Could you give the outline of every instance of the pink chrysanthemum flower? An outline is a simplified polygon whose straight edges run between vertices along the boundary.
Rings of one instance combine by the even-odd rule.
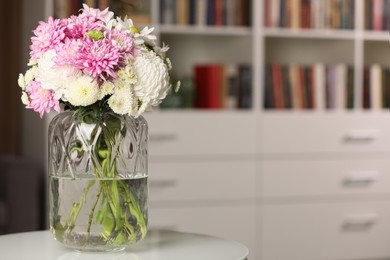
[[[106,22],[110,20],[114,15],[115,14],[107,9],[109,8],[107,8],[102,11],[101,10],[88,7],[88,5],[84,4],[83,5],[83,10],[82,14],[80,14],[81,17],[85,16],[90,17],[92,17],[98,20]]]
[[[71,16],[70,18],[66,19],[64,19],[65,29],[64,31],[67,38],[72,39],[79,39],[83,38],[88,31],[95,30],[100,30],[105,26],[102,22],[98,20],[93,17],[85,16]]]
[[[31,39],[32,43],[30,47],[31,52],[30,53],[32,59],[35,60],[39,59],[47,50],[54,49],[54,47],[63,41],[66,36],[64,31],[65,27],[62,21],[58,19],[54,19],[50,17],[47,23],[43,22],[40,22],[38,27],[33,31],[34,35]]]
[[[77,62],[76,62],[75,66],[82,70],[86,75],[92,76],[96,80],[100,79],[105,80],[115,78],[117,77],[117,73],[118,67],[124,67],[125,65],[122,53],[112,44],[110,40],[106,39],[95,41],[87,37],[83,42],[83,46],[80,51]]]
[[[26,91],[29,96],[29,104],[25,107],[27,108],[35,110],[34,111],[39,113],[41,118],[42,118],[44,113],[47,112],[46,113],[50,112],[51,108],[53,108],[58,112],[60,112],[60,107],[59,102],[58,100],[54,98],[54,91],[45,89],[42,88],[40,83],[39,82],[34,80],[26,87]]]
[[[114,47],[115,46],[122,53],[123,53],[124,57],[129,59],[133,61],[135,56],[141,53],[140,49],[135,47],[135,43],[133,38],[125,31],[113,30],[109,31],[105,31],[105,38],[110,40]]]
[[[83,46],[82,40],[80,39],[65,39],[64,43],[57,46],[56,46],[55,50],[56,52],[56,56],[54,61],[56,65],[60,66],[65,65],[73,65],[77,63],[78,57],[80,51]]]

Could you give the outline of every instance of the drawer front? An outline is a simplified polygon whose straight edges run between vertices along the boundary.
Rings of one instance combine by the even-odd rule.
[[[333,152],[361,152],[390,151],[390,119],[389,115],[383,114],[312,114],[272,114],[265,114],[262,123],[262,138],[259,144],[263,153],[268,154],[309,153],[316,152],[320,153]]]
[[[162,208],[151,207],[149,211],[149,225],[150,229],[167,229],[186,232],[202,234],[234,240],[243,244],[249,248],[250,259],[260,259],[256,256],[255,235],[256,213],[255,206],[251,205],[216,206],[211,206],[182,207]]]
[[[255,162],[226,161],[186,162],[175,161],[163,162],[154,162],[152,161],[149,166],[149,191],[150,201],[171,201],[194,200],[213,200],[230,199],[228,200],[255,198],[255,187],[256,183],[255,179],[256,169]]]
[[[339,159],[332,160],[312,160],[308,161],[300,160],[280,161],[276,160],[272,161],[264,161],[261,165],[261,179],[259,182],[262,198],[282,198],[301,197],[330,196],[362,194],[379,194],[390,193],[390,160],[386,159],[354,160],[343,160]]]
[[[152,156],[179,156],[198,155],[202,156],[213,155],[253,155],[256,151],[256,118],[252,113],[204,112],[171,112],[163,112],[161,113],[151,113],[145,116],[148,122],[149,128],[149,154]]]
[[[328,203],[284,205],[265,205],[262,209],[262,220],[261,245],[262,259],[267,260],[296,260],[351,259],[380,259],[390,257],[390,248],[388,244],[390,237],[390,201],[381,201],[379,202],[366,202],[327,204]]]

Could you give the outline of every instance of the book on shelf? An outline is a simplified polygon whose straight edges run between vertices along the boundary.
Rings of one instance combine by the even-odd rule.
[[[371,108],[373,109],[377,109],[382,108],[382,97],[381,99],[382,91],[382,70],[380,65],[378,64],[374,64],[370,66],[370,82],[369,80],[371,94],[370,97],[371,101],[370,99]]]
[[[315,98],[315,104],[316,108],[320,110],[324,110],[325,108],[325,101],[323,98],[325,94],[325,65],[322,63],[317,63],[313,65],[313,82],[314,88],[313,90]]]
[[[189,11],[189,1],[183,0],[177,0],[176,3],[176,9],[175,7],[176,13],[176,23],[179,25],[187,25],[189,22],[189,18],[190,20],[188,13],[189,15],[188,9]]]
[[[238,65],[238,84],[236,87],[238,91],[238,104],[237,108],[244,109],[250,109],[252,106],[252,69],[251,65],[242,64],[244,65]]]
[[[364,0],[364,25],[366,30],[383,31],[390,31],[390,0]]]
[[[327,28],[334,29],[354,29],[354,20],[355,0],[264,0],[264,20],[263,22],[265,27],[273,27],[297,29],[323,29]]]
[[[194,104],[195,108],[208,109],[233,109],[237,108],[242,109],[252,107],[252,71],[250,65],[242,64],[226,64],[213,63],[209,64],[198,64],[193,67],[195,88],[194,95]]]
[[[371,64],[365,66],[363,70],[363,77],[362,96],[363,100],[362,101],[364,109],[371,109],[375,110],[382,109],[390,107],[390,67],[377,64]]]
[[[195,25],[202,26],[208,25],[211,26],[250,26],[251,13],[250,0],[160,0],[160,24]]]
[[[326,73],[325,90],[325,99],[326,109],[330,109],[334,108],[336,104],[335,101],[335,88],[336,72],[336,68],[333,66],[329,66],[331,67],[327,67],[325,73]]]
[[[175,24],[176,22],[176,0],[164,0],[160,2],[160,23],[171,24]]]
[[[353,71],[351,66],[344,64],[336,64],[328,65],[321,63],[307,65],[299,64],[280,64],[274,63],[265,65],[264,100],[264,109],[306,109],[310,110],[317,109],[348,109],[353,108],[354,93],[353,82]]]
[[[369,109],[371,106],[371,100],[370,93],[371,95],[370,86],[370,76],[369,69],[368,67],[364,67],[363,72],[363,77],[362,96],[362,108],[365,109]]]
[[[272,65],[271,66],[271,72],[273,99],[274,97],[273,103],[274,108],[279,109],[284,108],[284,101],[282,72],[281,65],[279,64],[274,64]]]
[[[223,107],[222,100],[220,95],[222,78],[222,67],[218,64],[209,64],[207,65],[199,65],[195,66],[194,70],[195,78],[196,89],[195,94],[195,108],[205,108],[214,109]]]

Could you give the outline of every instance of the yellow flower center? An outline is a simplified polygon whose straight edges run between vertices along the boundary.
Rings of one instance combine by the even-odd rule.
[[[134,32],[139,34],[140,33],[139,29],[134,26],[131,26],[130,29],[134,31]]]

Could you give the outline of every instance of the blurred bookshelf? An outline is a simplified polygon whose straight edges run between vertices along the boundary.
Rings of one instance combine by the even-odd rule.
[[[251,91],[240,91],[250,94],[251,104],[250,108],[261,113],[277,107],[268,106],[270,102],[264,95],[274,91],[266,75],[267,65],[278,64],[285,67],[294,64],[305,64],[305,66],[313,66],[318,63],[330,67],[345,63],[353,72],[353,110],[369,109],[363,103],[371,89],[363,87],[367,77],[364,72],[367,66],[376,65],[385,66],[390,57],[387,43],[390,38],[388,31],[390,24],[390,0],[366,0],[362,1],[346,0],[265,0],[261,1],[239,0],[145,0],[54,0],[54,13],[56,17],[66,17],[77,13],[84,3],[92,7],[103,9],[109,7],[118,15],[130,17],[140,27],[153,24],[161,41],[165,42],[172,47],[169,55],[173,63],[175,79],[192,80],[192,84],[185,84],[184,88],[194,88],[189,91],[184,91],[186,96],[191,92],[195,101],[198,89],[212,89],[198,86],[195,79],[195,68],[201,65],[205,66],[233,64],[237,67],[250,66]],[[220,82],[212,88],[220,88],[220,97],[224,93],[231,95],[232,91],[226,91],[228,78],[220,77]],[[344,92],[337,92],[350,98],[351,83],[344,80],[337,85],[343,86]],[[175,107],[178,102],[167,102],[162,108],[180,109],[182,105]],[[370,60],[370,56],[382,56],[375,62]],[[326,91],[313,86],[314,90],[321,93]],[[374,73],[373,76],[382,78],[382,73]],[[326,95],[322,95],[321,100],[326,103]],[[191,102],[193,108],[197,110],[196,102]],[[287,85],[292,86],[290,80],[287,76]],[[181,99],[180,94],[172,99]],[[377,78],[376,82],[385,81]],[[319,83],[326,86],[326,82]],[[331,108],[324,106],[325,110]],[[226,108],[222,105],[219,109]],[[243,107],[237,106],[237,110]]]

